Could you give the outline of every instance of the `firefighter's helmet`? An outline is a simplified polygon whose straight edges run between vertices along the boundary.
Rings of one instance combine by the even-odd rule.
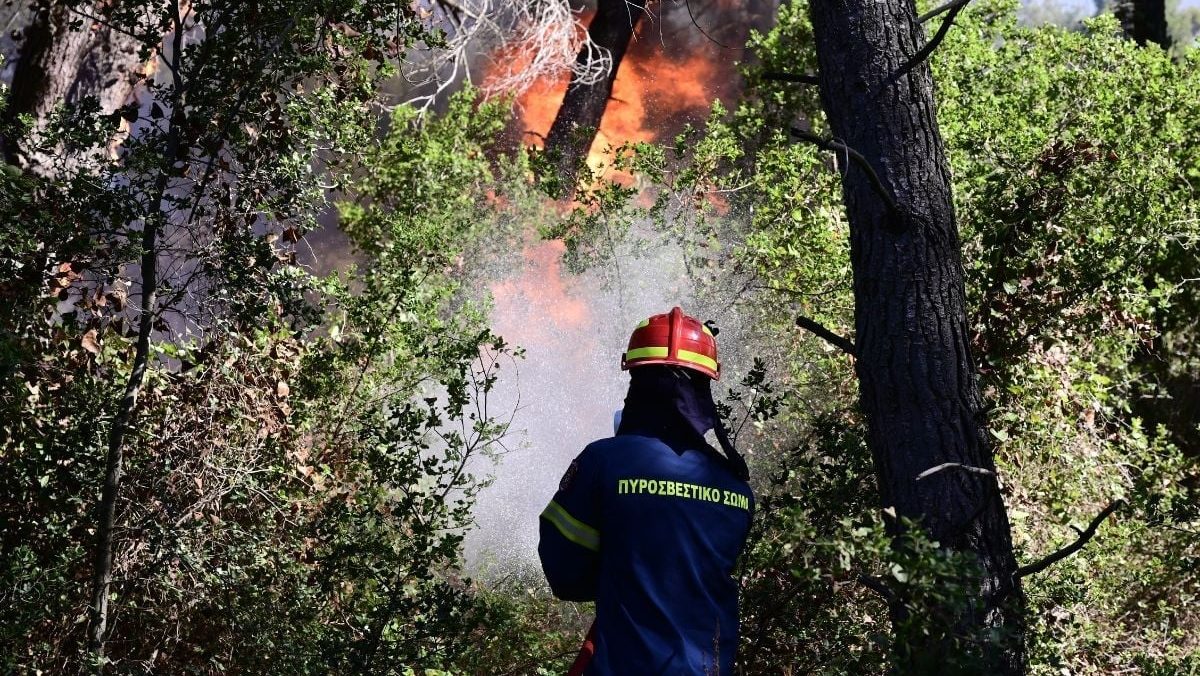
[[[720,369],[714,331],[694,318],[684,314],[680,307],[674,307],[669,313],[655,315],[641,322],[632,333],[621,363],[623,370],[654,364],[674,365],[695,370],[715,380],[719,378]]]

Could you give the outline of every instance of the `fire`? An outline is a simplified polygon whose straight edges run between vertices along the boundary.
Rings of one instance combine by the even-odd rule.
[[[617,72],[613,90],[586,161],[594,170],[610,162],[604,151],[627,142],[658,142],[678,132],[686,122],[698,122],[706,116],[709,105],[720,94],[730,93],[737,80],[733,54],[721,51],[705,41],[687,46],[677,41],[669,52],[660,35],[661,26],[644,19]],[[496,311],[492,314],[496,330],[514,343],[527,346],[556,344],[566,335],[574,336],[580,353],[594,337],[587,329],[593,322],[586,299],[573,293],[560,263],[566,245],[559,241],[537,241],[533,234],[522,250],[526,264],[518,277],[491,284]],[[554,76],[541,77],[516,98],[523,142],[541,147],[558,112],[570,80],[569,70]],[[492,81],[499,82],[529,59],[527,45],[510,45],[493,55],[494,70]],[[618,180],[625,178],[608,169],[607,178]],[[722,0],[721,7],[738,4],[741,0]]]
[[[604,160],[604,150],[629,142],[652,142],[661,140],[680,128],[684,122],[704,114],[718,91],[737,78],[728,54],[713,53],[711,49],[684,48],[668,54],[658,35],[659,28],[647,19],[640,26],[617,72],[611,96],[588,155],[589,165],[596,169]],[[520,115],[524,142],[541,147],[557,114],[570,80],[570,71],[563,71],[556,77],[541,77],[522,93],[516,101]],[[528,61],[530,50],[524,45],[509,45],[493,56],[495,66],[485,79],[500,80]],[[586,14],[582,19],[586,23],[592,18]],[[722,0],[734,4],[741,0]]]
[[[562,257],[566,246],[559,240],[532,242],[523,249],[525,264],[519,276],[491,284],[490,288],[497,308],[503,310],[495,315],[496,330],[512,342],[522,345],[546,344],[568,331],[577,331],[591,324],[590,312],[586,301],[574,293],[562,271]]]
[[[701,54],[693,54],[679,61],[665,58],[646,59],[626,58],[619,69],[613,85],[612,95],[588,155],[589,165],[595,168],[603,161],[605,149],[627,142],[652,142],[661,139],[663,129],[678,121],[679,114],[705,109],[712,100],[707,85],[716,75],[716,66]],[[523,127],[528,141],[540,147],[556,116],[569,82],[569,73],[556,80],[541,79],[518,99]]]

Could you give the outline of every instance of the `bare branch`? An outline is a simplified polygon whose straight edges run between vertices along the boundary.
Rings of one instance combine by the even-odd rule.
[[[555,78],[568,72],[574,81],[590,85],[608,75],[612,65],[611,53],[591,42],[580,12],[574,11],[567,0],[532,0],[528,2],[510,3],[499,0],[429,0],[433,25],[445,28],[445,43],[424,52],[422,58],[402,60],[401,71],[407,81],[418,88],[419,93],[408,101],[426,109],[459,80],[472,81],[476,54],[484,47],[493,57],[485,67],[486,81],[482,83],[485,95],[520,95],[541,78]],[[576,58],[583,51],[585,58]]]
[[[944,38],[959,13],[969,4],[970,0],[956,0],[945,7],[947,14],[933,37],[915,54],[899,70],[893,78],[898,77],[910,71],[930,56]]]
[[[914,478],[918,481],[948,469],[957,469],[965,472],[994,477],[996,472],[987,469],[951,462],[946,462],[924,470]]]
[[[1014,574],[1014,579],[1020,579],[1040,572],[1071,555],[1083,547],[1095,534],[1100,524],[1115,511],[1126,504],[1124,500],[1118,499],[1113,501],[1093,519],[1086,529],[1081,532],[1075,541],[1034,563],[1019,568]]]
[[[698,23],[690,5],[690,0],[685,0],[685,6],[691,22],[704,37],[715,44],[724,49],[732,49],[730,47],[717,40],[712,36]]]
[[[157,49],[159,45],[159,41],[149,38],[145,35],[140,35],[122,26],[116,24],[98,15],[90,13],[68,5],[66,11],[83,19],[92,21],[116,33],[124,35],[151,49]]]
[[[851,356],[855,356],[855,348],[853,343],[848,339],[835,333],[814,320],[803,316],[798,316],[795,322],[797,326],[807,330],[817,336]]]
[[[972,0],[952,0],[952,1],[942,5],[919,16],[918,23],[924,23],[933,18],[941,14],[960,6],[964,6]]]
[[[768,80],[816,85],[820,83],[817,75],[813,74],[798,74],[779,71],[766,71],[763,75],[764,79]]]
[[[805,130],[793,126],[790,131],[792,136],[813,143],[822,149],[834,151],[843,154],[851,160],[866,173],[873,187],[883,200],[888,210],[894,215],[899,215],[900,211],[897,203],[892,195],[883,184],[882,180],[866,158],[861,153],[838,140],[824,138]]]

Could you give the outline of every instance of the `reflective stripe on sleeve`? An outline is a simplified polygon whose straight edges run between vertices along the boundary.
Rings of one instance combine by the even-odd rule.
[[[599,551],[599,532],[595,529],[574,518],[557,502],[552,500],[540,516],[550,522],[567,540],[593,551]]]

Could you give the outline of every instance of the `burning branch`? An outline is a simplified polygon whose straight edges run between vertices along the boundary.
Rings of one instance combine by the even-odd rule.
[[[1080,550],[1095,534],[1100,524],[1115,511],[1126,504],[1124,500],[1118,499],[1113,501],[1093,519],[1086,529],[1082,530],[1072,527],[1080,535],[1075,541],[1034,563],[1018,568],[1013,577],[1017,580],[1040,572]]]
[[[572,77],[557,114],[546,136],[545,149],[554,163],[559,178],[568,189],[574,186],[576,173],[594,140],[612,92],[617,72],[638,26],[647,11],[646,5],[638,5],[626,0],[601,0],[587,29],[589,45],[596,45],[610,56],[610,68],[605,75],[588,82],[576,75]],[[576,63],[584,62],[587,56],[582,50]]]

